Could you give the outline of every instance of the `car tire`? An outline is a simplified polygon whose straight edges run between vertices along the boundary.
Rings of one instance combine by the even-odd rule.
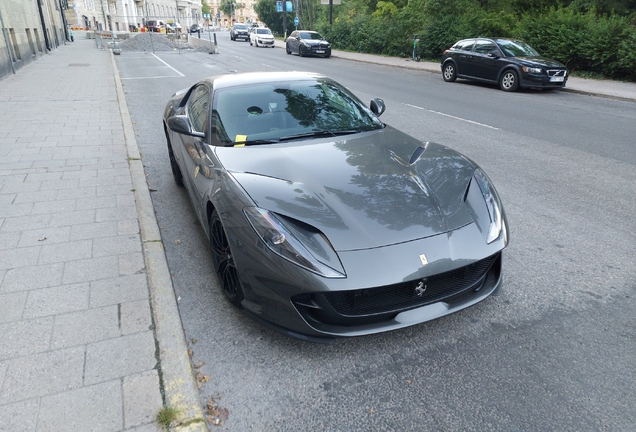
[[[453,82],[456,80],[457,76],[455,67],[454,63],[450,62],[448,62],[444,67],[442,72],[444,81],[449,82]]]
[[[519,81],[517,73],[514,70],[511,69],[504,71],[499,81],[500,88],[504,91],[509,92],[513,92],[517,90],[519,85]]]
[[[238,272],[235,266],[229,242],[220,218],[216,210],[214,210],[211,215],[209,221],[209,234],[210,248],[212,255],[214,268],[221,290],[228,301],[234,306],[238,308],[242,308],[241,303],[244,297],[238,276]]]
[[[167,142],[169,157],[170,164],[174,180],[176,184],[180,187],[184,187],[183,177],[182,173],[174,156],[174,153],[170,142],[167,137]]]
[[[291,51],[288,45],[286,43],[286,53],[289,55],[291,55]]]
[[[253,46],[253,44],[250,38],[250,46]]]
[[[303,45],[299,45],[299,51],[298,53],[300,57],[305,57],[306,53],[306,50],[304,46]]]

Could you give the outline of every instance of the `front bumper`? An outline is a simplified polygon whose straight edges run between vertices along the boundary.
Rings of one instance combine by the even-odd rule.
[[[520,86],[524,88],[560,88],[565,87],[568,77],[567,71],[561,70],[548,70],[548,75],[543,73],[539,74],[529,73],[522,73],[520,79]]]
[[[502,237],[487,246],[481,233],[474,223],[449,233],[391,246],[359,251],[340,252],[339,256],[347,273],[347,278],[331,279],[317,276],[271,254],[264,248],[264,256],[249,257],[234,253],[245,296],[243,304],[247,313],[258,320],[267,322],[269,326],[288,335],[307,339],[358,336],[398,329],[439,318],[474,305],[499,290],[502,284],[502,260],[501,251],[505,245]],[[419,254],[426,254],[429,264],[422,265]]]
[[[310,46],[309,48],[308,46],[306,53],[307,55],[318,56],[330,56],[331,54],[331,48],[324,47],[318,46]]]

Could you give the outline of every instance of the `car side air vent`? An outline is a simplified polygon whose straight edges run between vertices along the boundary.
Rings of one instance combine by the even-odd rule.
[[[424,147],[420,146],[418,146],[412,155],[409,161],[409,164],[412,165],[419,159],[424,152],[428,146],[428,142],[427,142]]]

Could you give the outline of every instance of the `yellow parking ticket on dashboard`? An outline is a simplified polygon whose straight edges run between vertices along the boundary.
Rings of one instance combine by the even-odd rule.
[[[247,139],[247,135],[239,135],[237,134],[235,138],[235,142],[243,142],[243,144],[235,144],[234,147],[241,147],[245,145],[244,143]]]

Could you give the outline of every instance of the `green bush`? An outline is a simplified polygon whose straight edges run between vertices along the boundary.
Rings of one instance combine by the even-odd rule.
[[[538,16],[525,15],[521,21],[516,36],[525,40],[546,56],[554,58],[564,63],[571,71],[589,71],[598,72],[609,78],[627,79],[636,80],[636,28],[630,24],[630,17],[608,16],[597,17],[593,11],[582,13],[566,8],[550,10],[548,13]]]

